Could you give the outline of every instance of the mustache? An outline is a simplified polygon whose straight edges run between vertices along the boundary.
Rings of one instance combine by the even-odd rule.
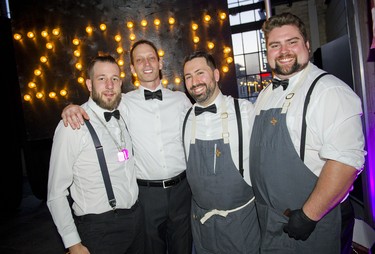
[[[295,58],[295,55],[294,54],[286,53],[288,54],[283,54],[277,57],[276,60],[281,60],[285,58]]]
[[[194,85],[190,88],[192,89],[199,88],[197,87],[205,86],[206,88],[207,84],[203,83],[199,83]]]

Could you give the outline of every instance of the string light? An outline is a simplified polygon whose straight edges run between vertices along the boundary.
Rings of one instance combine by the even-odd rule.
[[[21,40],[22,39],[22,35],[18,33],[15,33],[13,36],[14,39],[17,40]]]
[[[52,30],[52,34],[56,36],[59,36],[60,34],[60,29],[58,28],[56,28]]]
[[[172,17],[171,16],[168,20],[169,24],[171,25],[175,24],[175,19]]]
[[[148,23],[147,20],[143,19],[141,22],[141,26],[146,27]]]
[[[86,29],[85,29],[88,34],[91,35],[93,31],[93,28],[91,26],[87,26]]]
[[[32,32],[28,32],[27,35],[28,38],[33,39],[35,36],[36,35]]]
[[[51,98],[55,98],[56,97],[56,93],[52,91],[53,92],[49,92],[48,96]]]
[[[80,50],[74,50],[73,54],[74,54],[75,57],[80,57],[81,53],[80,54]]]
[[[31,96],[29,94],[25,94],[23,97],[25,101],[31,101]]]
[[[73,45],[78,46],[82,44],[86,41],[85,38],[80,39],[77,37],[72,40]],[[88,36],[94,32],[94,27],[88,24],[84,29]],[[49,40],[54,39],[49,37],[49,33],[47,29],[40,32],[41,36]],[[61,33],[60,28],[55,28],[51,30],[51,34],[58,37]],[[207,49],[212,50],[215,46],[214,42],[206,40]],[[200,37],[194,34],[192,37],[194,44],[198,44],[201,40]],[[199,27],[198,23],[192,21],[191,28],[193,31],[197,31]],[[203,22],[210,22],[212,19],[208,13],[203,16]],[[173,17],[168,17],[168,25],[174,25],[177,20]],[[78,49],[74,49],[73,54],[76,58],[81,57],[81,51]],[[22,40],[22,34],[15,32],[13,36],[15,40]],[[134,21],[127,21],[126,24],[127,28],[132,29],[134,28]],[[107,31],[107,26],[105,23],[101,23],[98,28],[102,31]],[[81,71],[83,67],[82,63],[78,62],[74,64],[74,65],[77,70]],[[224,12],[219,12],[219,19],[223,20],[227,18],[227,14]],[[126,52],[120,45],[114,50],[119,54]],[[161,22],[160,18],[156,18],[152,21],[155,26],[160,26]],[[117,34],[113,37],[116,42],[121,42],[122,40],[121,34]],[[52,49],[56,46],[50,41],[45,44],[47,49]],[[148,23],[147,19],[142,19],[140,23],[141,27],[146,27]],[[40,62],[44,63],[48,62],[48,56],[40,56]],[[225,59],[226,64],[229,64],[233,62],[233,58],[228,55]],[[38,76],[42,75],[42,70],[38,68],[34,70],[34,75]],[[174,77],[174,84],[177,85],[181,83],[181,77]],[[133,42],[136,38],[135,33],[130,33],[128,38]],[[231,47],[224,47],[223,52],[227,54],[231,53]],[[34,32],[30,31],[26,34],[28,38],[35,38]],[[84,84],[85,80],[83,77],[79,76],[77,80],[79,84]],[[158,51],[159,57],[163,57],[165,54],[164,50],[160,49]],[[31,89],[36,87],[35,82],[29,82],[28,87]],[[222,72],[229,72],[229,66],[222,66]],[[56,93],[52,91],[47,95],[52,98],[57,97]],[[139,81],[135,74],[134,85],[139,87]],[[169,83],[168,79],[162,79],[162,84],[166,86]],[[125,64],[124,60],[118,60],[118,65],[123,66]],[[126,77],[125,72],[121,71],[121,78]],[[60,96],[63,90],[66,96],[67,90],[64,89],[60,91]],[[39,92],[40,99],[45,95],[41,92]]]
[[[127,22],[127,26],[130,30],[130,28],[133,28],[134,24],[133,22],[129,21]]]
[[[53,49],[53,43],[48,42],[47,44],[46,42],[46,48],[49,49]]]
[[[117,34],[114,38],[116,42],[120,42],[122,38],[120,37],[122,36]]]
[[[42,74],[41,70],[37,69],[34,70],[34,75],[36,76],[40,76]]]
[[[119,66],[123,66],[124,64],[124,60],[120,59],[119,61],[118,59],[118,64]]]
[[[85,79],[82,77],[78,77],[77,82],[81,84],[83,84]]]
[[[163,57],[165,53],[162,49],[159,49],[158,52],[159,57]]]
[[[76,63],[75,66],[76,69],[78,70],[82,70],[82,64],[80,63]]]
[[[154,25],[157,26],[159,26],[161,22],[160,19],[155,19],[154,21]]]
[[[48,36],[48,32],[44,30],[41,32],[41,36],[45,38],[46,37]]]
[[[72,40],[72,43],[77,46],[80,44],[80,40],[76,38]]]
[[[44,97],[43,93],[41,92],[37,92],[36,94],[36,98],[41,99]]]
[[[229,71],[229,67],[225,65],[223,67],[222,65],[222,70],[225,74],[226,73]]]
[[[223,51],[225,54],[229,54],[231,52],[231,48],[229,47],[225,47]]]
[[[116,48],[116,52],[119,54],[123,53],[124,49],[123,51],[123,48],[120,46]]]
[[[35,82],[30,82],[29,81],[28,86],[30,89],[36,88],[36,86]]]
[[[219,17],[221,20],[227,19],[226,18],[227,16],[225,12],[220,12]]]
[[[60,95],[62,96],[66,96],[67,94],[67,90],[63,89],[61,90],[60,91]]]
[[[45,63],[49,60],[48,59],[46,56],[41,56],[40,58],[40,62]]]
[[[132,41],[134,41],[136,39],[136,35],[132,33],[132,34],[129,35],[129,39]]]
[[[106,24],[102,23],[103,24],[100,24],[99,28],[101,29],[99,30],[105,31],[107,28]]]

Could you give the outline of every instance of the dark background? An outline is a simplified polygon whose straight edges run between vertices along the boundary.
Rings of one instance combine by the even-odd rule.
[[[129,52],[133,42],[129,38],[130,33],[135,33],[136,40],[144,38],[153,41],[157,47],[165,52],[163,59],[164,66],[162,72],[164,79],[168,80],[167,87],[173,90],[185,91],[182,75],[182,63],[185,56],[195,50],[200,49],[208,50],[207,41],[215,42],[215,47],[210,51],[214,56],[220,69],[227,57],[232,56],[232,52],[228,53],[222,52],[225,46],[232,48],[230,27],[228,17],[221,21],[218,16],[219,12],[228,13],[227,1],[191,0],[187,1],[165,0],[148,1],[128,0],[124,1],[114,0],[75,1],[61,0],[48,1],[44,0],[18,0],[9,2],[10,13],[6,13],[5,1],[1,1],[1,50],[6,67],[2,76],[5,80],[6,90],[6,107],[12,120],[6,135],[12,145],[12,149],[4,157],[16,165],[10,170],[5,170],[2,180],[3,191],[1,192],[7,204],[3,212],[12,212],[20,203],[22,189],[22,176],[27,175],[32,191],[37,198],[45,200],[46,196],[50,150],[54,130],[60,120],[63,108],[70,103],[81,104],[87,100],[88,94],[85,84],[78,83],[77,78],[85,75],[86,66],[89,60],[99,53],[109,53],[117,59],[124,61],[123,70],[125,74],[123,92],[136,89],[132,81],[130,69]],[[234,66],[232,62],[227,73],[221,72],[221,83],[223,93],[237,96],[237,86]],[[194,22],[199,25],[198,31],[193,32],[190,25]],[[48,50],[45,46],[48,41],[54,44],[54,50]],[[52,34],[53,28],[59,28],[61,33],[58,37]],[[22,34],[22,40],[16,41],[12,36],[16,33]],[[95,28],[90,36],[85,30],[88,25]],[[204,14],[208,14],[212,17],[209,23],[203,21]],[[193,35],[200,36],[200,43],[193,44]],[[78,61],[84,66],[80,72],[74,67]],[[34,69],[42,69],[42,75],[38,77],[34,75]],[[48,61],[45,65],[39,61],[41,56],[47,56]],[[135,24],[131,31],[125,24],[130,20]],[[98,28],[101,23],[105,23],[107,27],[105,33]],[[71,43],[74,38],[78,38],[81,43],[78,47]],[[174,17],[176,21],[174,25],[169,25],[168,17]],[[153,23],[155,18],[161,19],[161,23],[157,28]],[[30,30],[36,35],[32,40],[26,36]],[[72,54],[78,48],[81,52],[81,57],[76,57]],[[147,27],[142,27],[139,22],[144,19],[148,21]],[[118,33],[123,39],[118,43],[113,39]],[[36,88],[28,88],[29,81],[36,82]],[[121,45],[125,51],[119,55],[116,48]],[[61,89],[67,90],[67,95],[62,97],[59,93]],[[38,100],[35,95],[39,91],[45,96]],[[58,95],[53,99],[47,95],[52,91]],[[175,77],[180,77],[182,83],[174,84]],[[26,102],[23,98],[27,94],[31,96],[31,100]],[[46,31],[50,34],[46,37],[40,36],[42,31]],[[11,187],[5,187],[11,183]]]

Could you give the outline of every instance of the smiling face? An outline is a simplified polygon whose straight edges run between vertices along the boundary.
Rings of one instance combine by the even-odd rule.
[[[189,93],[195,101],[203,106],[207,106],[212,103],[220,92],[218,84],[219,78],[219,71],[216,69],[212,69],[207,63],[206,59],[203,57],[198,57],[192,59],[188,61],[184,64],[184,75],[186,88]]]
[[[143,43],[145,44],[139,44],[133,49],[132,54],[133,63],[130,67],[133,74],[136,74],[142,86],[146,87],[153,90],[160,84],[160,79],[159,72],[162,68],[162,62],[158,57],[157,52],[150,45]]]
[[[294,75],[298,72],[306,67],[308,63],[309,59],[309,50],[310,46],[308,41],[306,42],[296,26],[292,25],[282,25],[284,26],[274,28],[269,32],[267,40],[267,55],[268,63],[273,71],[279,78],[283,79],[287,79]]]
[[[120,70],[117,64],[108,62],[103,62],[97,61],[93,67],[92,77],[86,80],[86,84],[88,89],[90,93],[91,98],[101,107],[108,110],[112,110],[118,107],[121,99],[121,91],[122,81],[120,77]]]

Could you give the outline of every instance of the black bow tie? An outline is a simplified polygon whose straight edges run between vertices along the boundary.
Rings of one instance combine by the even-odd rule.
[[[195,115],[197,116],[201,114],[206,111],[208,112],[215,113],[217,112],[217,109],[215,104],[213,104],[205,108],[200,107],[196,106],[194,110],[195,110]]]
[[[160,89],[154,92],[152,92],[148,90],[144,90],[144,95],[146,100],[153,99],[163,100],[162,99],[162,92]]]
[[[273,90],[280,86],[280,84],[283,88],[283,90],[286,90],[287,86],[288,88],[289,81],[288,79],[284,80],[280,80],[275,78],[273,80],[272,78]]]
[[[113,116],[118,120],[120,118],[120,114],[119,110],[115,110],[112,112],[104,112],[104,116],[106,121],[108,122],[111,118]]]

